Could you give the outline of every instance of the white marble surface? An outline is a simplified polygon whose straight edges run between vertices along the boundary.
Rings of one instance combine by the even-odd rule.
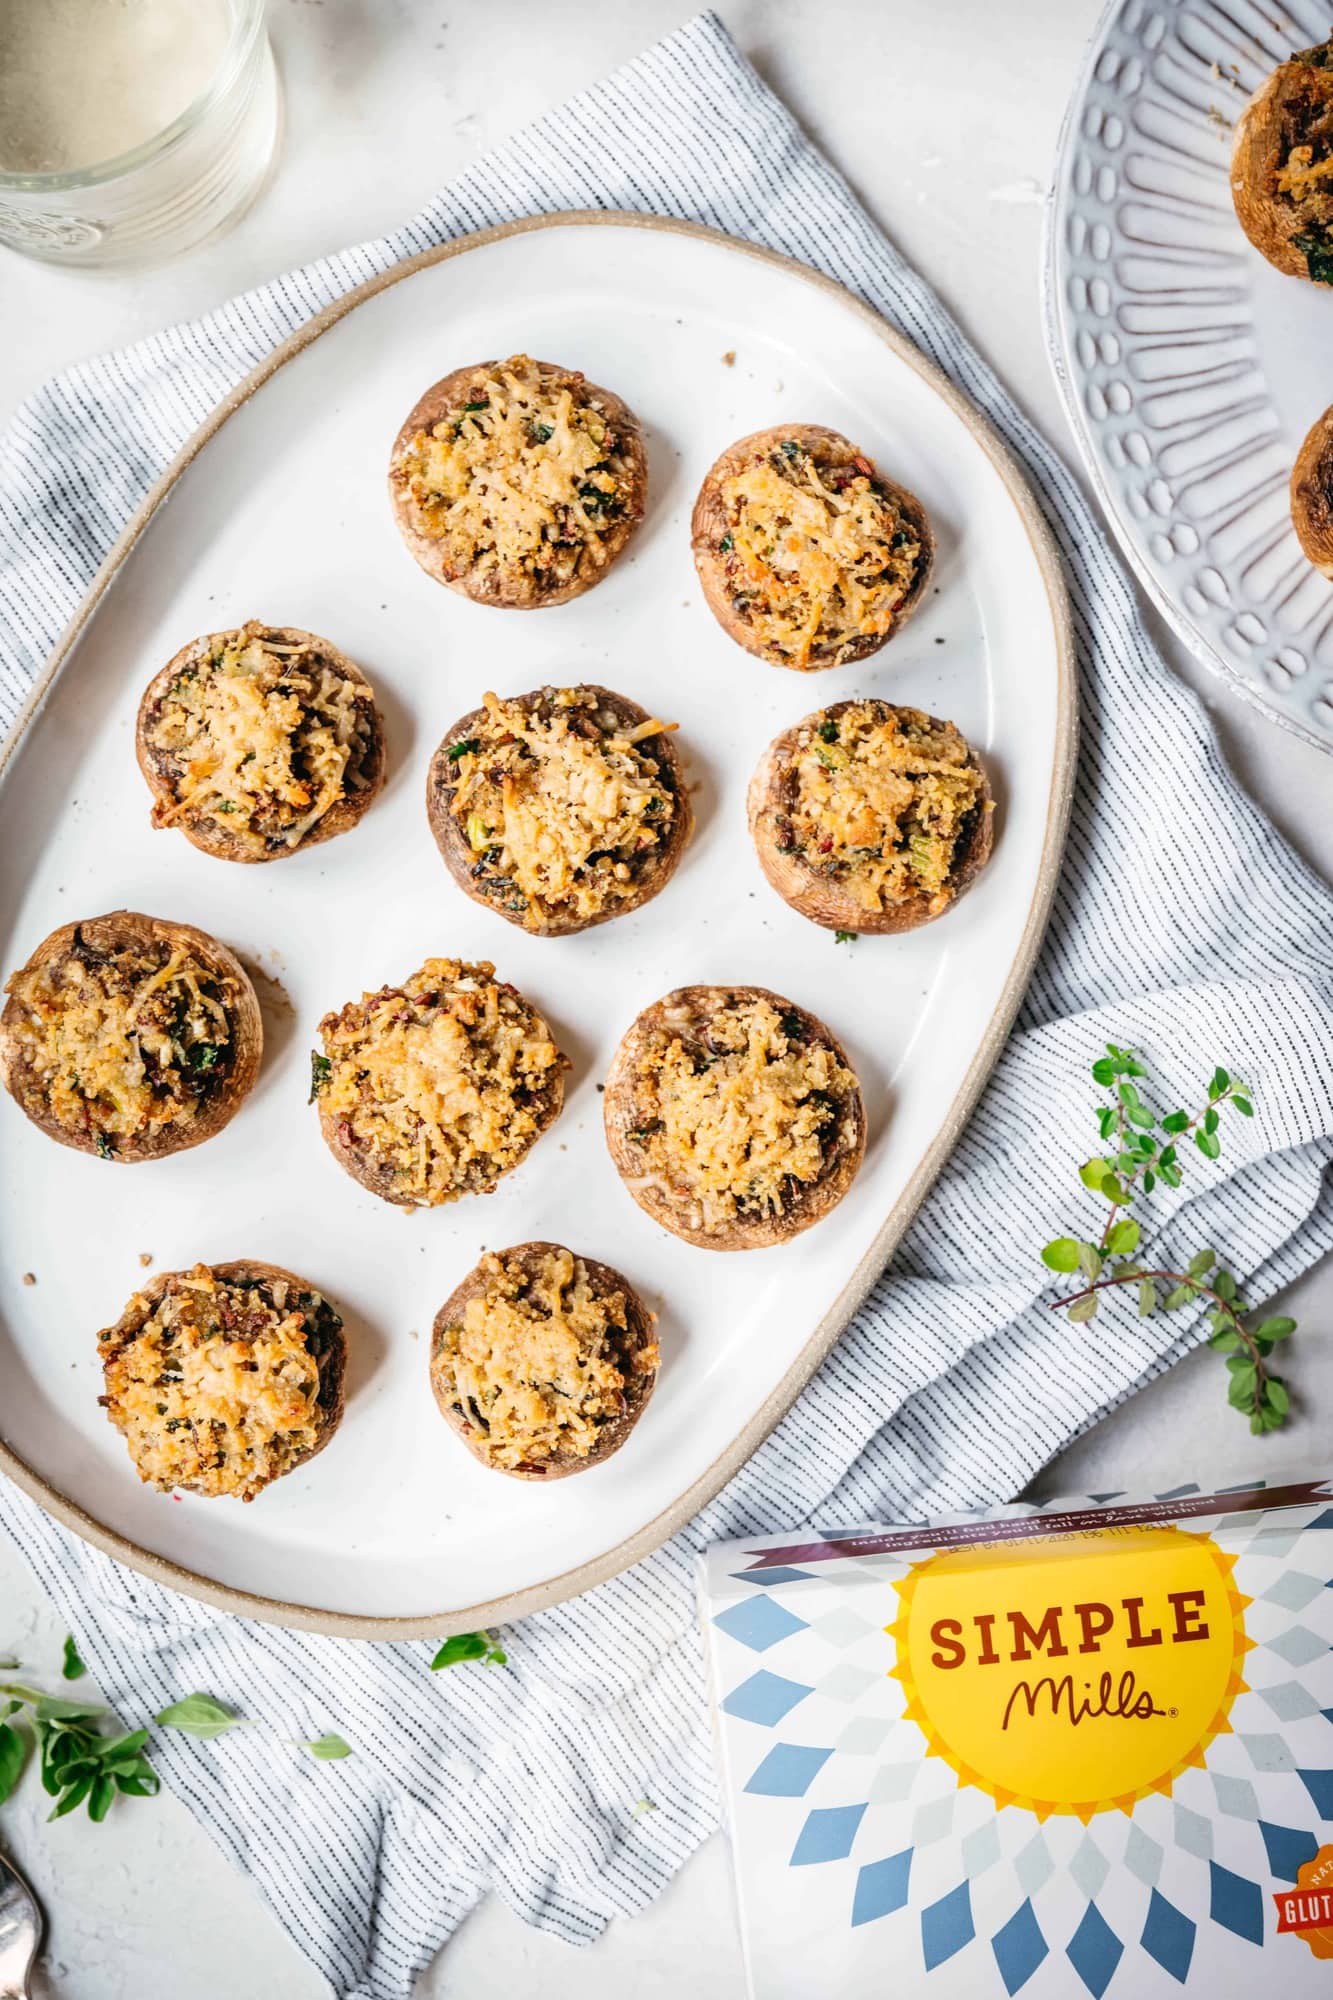
[[[0,253],[0,418],[53,368],[205,308],[278,270],[387,228],[486,146],[684,19],[687,0],[622,0],[616,9],[572,0],[270,0],[288,113],[283,151],[270,189],[230,235],[163,270],[126,277],[65,274]],[[721,0],[731,31],[843,170],[873,213],[934,284],[1028,410],[1056,438],[1065,436],[1043,349],[1038,297],[1040,201],[1065,100],[1100,0],[1029,0],[1012,9],[988,0]],[[44,1826],[45,1798],[31,1782],[0,1815],[0,1833],[26,1865],[54,1916],[51,1955],[38,1992],[72,2000],[312,2000],[326,1990],[180,1804],[125,1802],[99,1830],[76,1818]],[[529,1987],[554,2000],[608,2000],[631,1985],[636,1996],[736,2000],[743,1990],[724,1845],[714,1838],[652,1911],[579,1953],[527,1930],[498,1903],[487,1904],[419,1982],[419,1995],[489,2000]],[[1255,1448],[1222,1400],[1216,1359],[1204,1353],[1109,1418],[1043,1475],[1042,1490],[1070,1492],[1221,1476],[1256,1464]],[[1333,762],[1234,703],[1170,645],[1167,652],[1207,702],[1239,774],[1304,855],[1333,875]],[[1290,1362],[1300,1392],[1296,1421],[1263,1447],[1264,1469],[1320,1466],[1333,1414],[1333,1267],[1324,1267],[1289,1295],[1303,1328]],[[61,1631],[27,1571],[0,1547],[0,1656],[15,1649],[36,1669],[57,1670]],[[513,45],[523,59],[498,71],[494,52]]]

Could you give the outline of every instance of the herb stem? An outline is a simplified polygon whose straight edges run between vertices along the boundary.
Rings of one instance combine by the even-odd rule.
[[[1048,1302],[1051,1310],[1062,1310],[1082,1299],[1105,1290],[1128,1284],[1137,1284],[1146,1278],[1189,1287],[1197,1299],[1208,1299],[1226,1321],[1244,1349],[1256,1372],[1253,1406],[1257,1409],[1262,1402],[1268,1371],[1254,1337],[1244,1325],[1238,1307],[1201,1279],[1188,1273],[1163,1268],[1149,1269],[1137,1267],[1132,1270],[1102,1278],[1059,1300]]]

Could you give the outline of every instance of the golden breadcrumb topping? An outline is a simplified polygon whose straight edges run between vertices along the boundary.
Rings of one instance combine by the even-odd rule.
[[[857,1088],[854,1076],[829,1046],[811,1037],[804,1015],[781,1011],[766,998],[736,998],[705,1012],[682,1004],[648,1040],[638,1059],[634,1079],[635,1128],[627,1135],[642,1155],[644,1173],[698,1204],[704,1229],[716,1229],[738,1216],[782,1214],[794,1196],[823,1180],[844,1132],[845,1118]]]
[[[146,731],[147,746],[159,773],[171,787],[171,801],[154,806],[153,823],[159,827],[182,823],[263,855],[297,847],[339,799],[365,789],[375,730],[374,704],[366,685],[349,678],[314,647],[283,641],[253,622],[225,639],[211,654],[183,667],[156,703]]]
[[[536,701],[503,700],[488,692],[476,733],[448,746],[447,760],[456,777],[449,810],[460,823],[477,858],[472,873],[487,895],[539,929],[543,920],[570,914],[591,920],[636,891],[645,866],[662,853],[677,811],[674,791],[652,751],[650,740],[677,726],[652,719],[628,725],[591,689],[546,690]]]
[[[395,471],[412,499],[415,530],[441,545],[450,579],[469,579],[484,588],[485,578],[522,575],[549,589],[604,566],[620,543],[636,499],[637,459],[620,425],[580,374],[542,366],[524,354],[476,369],[454,407],[428,429],[418,431],[401,454]]]
[[[105,1380],[102,1402],[112,1423],[123,1433],[140,1479],[164,1491],[179,1487],[211,1496],[231,1495],[249,1500],[316,1448],[328,1417],[321,1403],[321,1365],[341,1327],[341,1319],[320,1295],[277,1278],[222,1276],[203,1264],[167,1277],[149,1293],[135,1294],[117,1324],[98,1335]]]
[[[320,1021],[325,1055],[314,1057],[314,1089],[338,1145],[361,1158],[383,1181],[382,1193],[412,1205],[431,1206],[495,1188],[499,1177],[521,1161],[559,1100],[564,1062],[543,1021],[512,986],[495,980],[493,964],[432,958],[404,984],[366,995]]]
[[[828,439],[811,447],[790,438],[761,451],[721,481],[720,492],[726,526],[718,548],[733,609],[758,642],[795,668],[826,667],[865,651],[864,639],[881,640],[890,632],[925,557],[919,531],[878,479],[872,464],[843,439]]]
[[[933,915],[944,909],[956,891],[952,879],[962,843],[984,801],[984,779],[964,738],[951,723],[939,723],[918,709],[860,700],[814,718],[802,728],[793,762],[795,785],[788,815],[779,817],[784,850],[798,853],[809,867],[835,878],[868,913],[925,895]]]
[[[12,976],[5,989],[15,1003],[7,1027],[28,1087],[38,1088],[51,1117],[66,1131],[95,1140],[99,1153],[112,1158],[121,1143],[169,1127],[188,1128],[216,1098],[235,1062],[231,981],[182,946],[137,940],[109,950],[93,948],[77,930],[72,947],[60,956],[28,967]]]
[[[652,1374],[659,1358],[655,1342],[632,1350],[629,1339],[630,1303],[620,1289],[600,1295],[586,1264],[564,1248],[512,1258],[491,1254],[482,1260],[485,1288],[468,1300],[460,1319],[445,1327],[435,1362],[439,1389],[471,1431],[479,1433],[487,1459],[507,1469],[539,1469],[557,1456],[588,1458],[609,1424],[627,1413],[626,1387],[631,1373]]]

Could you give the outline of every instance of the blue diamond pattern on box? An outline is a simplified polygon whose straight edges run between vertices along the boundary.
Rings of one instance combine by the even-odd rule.
[[[1274,2000],[1333,2000],[1333,1968],[1299,1935],[1312,1864],[1333,1848],[1333,1479],[1267,1490],[1253,1480],[1219,1495],[1191,1485],[1149,1504],[1129,1496],[969,1513],[950,1522],[761,1537],[722,1545],[705,1558],[704,1619],[729,1835],[737,1873],[749,2000]]]
[[[909,1848],[861,1867],[857,1873],[851,1918],[853,1927],[866,1924],[900,1909],[907,1903],[913,1850]]]
[[[1296,1882],[1299,1868],[1318,1854],[1319,1842],[1315,1834],[1307,1829],[1297,1829],[1261,1821],[1260,1828],[1272,1873],[1278,1880],[1291,1883]]]
[[[1298,1775],[1308,1792],[1321,1819],[1327,1821],[1333,1821],[1333,1769],[1300,1769]]]
[[[820,1770],[832,1753],[830,1749],[781,1743],[768,1752],[754,1772],[745,1788],[748,1793],[777,1797],[800,1797],[804,1795]]]
[[[1215,1861],[1210,1861],[1211,1889],[1210,1915],[1215,1922],[1252,1943],[1262,1946],[1264,1935],[1264,1909],[1262,1892],[1258,1884],[1223,1867]]]
[[[1144,1950],[1174,1978],[1183,1984],[1187,1976],[1193,1952],[1197,1926],[1154,1888],[1151,1894],[1148,1913],[1141,1939]]]
[[[866,1805],[862,1804],[812,1809],[807,1815],[791,1856],[791,1866],[797,1867],[844,1859],[850,1854]]]
[[[970,1885],[963,1881],[948,1894],[923,1910],[921,1916],[921,1932],[923,1956],[928,1971],[952,1957],[973,1940],[975,1932],[970,1899]]]
[[[1049,1953],[1049,1946],[1037,1922],[1030,1900],[1023,1903],[992,1939],[992,1949],[1007,1993],[1011,1996],[1019,1992]]]
[[[1095,1903],[1090,1902],[1067,1948],[1067,1956],[1093,2000],[1101,2000],[1124,1954],[1124,1944],[1103,1918]]]
[[[761,1595],[748,1598],[716,1616],[714,1624],[729,1636],[754,1651],[763,1651],[804,1629],[806,1621],[796,1616],[784,1606],[771,1598]]]
[[[809,1686],[789,1680],[765,1670],[758,1670],[725,1698],[722,1707],[727,1714],[765,1726],[773,1727],[812,1692]]]

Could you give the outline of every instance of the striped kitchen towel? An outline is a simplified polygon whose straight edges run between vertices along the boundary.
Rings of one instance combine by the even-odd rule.
[[[1011,1496],[1074,1434],[1201,1338],[1202,1327],[1112,1313],[1075,1331],[1040,1302],[1037,1251],[1086,1141],[1085,1064],[1103,1039],[1144,1045],[1170,1091],[1193,1089],[1200,1060],[1218,1055],[1254,1084],[1259,1109],[1221,1163],[1196,1162],[1188,1240],[1224,1239],[1254,1297],[1294,1278],[1333,1245],[1333,901],[1229,778],[1198,706],[1153,652],[1119,562],[1071,476],[710,15],[706,14],[487,156],[395,234],[283,277],[207,317],[71,370],[32,399],[5,440],[0,470],[1,692],[14,709],[127,515],[194,426],[280,339],[345,290],[424,247],[519,215],[598,206],[693,218],[800,258],[844,283],[901,329],[982,409],[1026,467],[1067,564],[1080,656],[1084,743],[1068,853],[1047,941],[1016,1029],[961,1144],[887,1272],[815,1381],[746,1468],[685,1532],[629,1574],[507,1632],[508,1669],[461,1668],[432,1681],[429,1644],[355,1645],[224,1618],[129,1574],[75,1541],[13,1490],[0,1494],[0,1517],[65,1613],[111,1702],[135,1718],[197,1687],[311,1730],[336,1722],[358,1753],[334,1771],[273,1762],[256,1730],[204,1746],[173,1736],[156,1751],[160,1765],[338,1994],[395,2000],[481,1896],[494,1887],[528,1920],[577,1942],[646,1905],[718,1820],[691,1576],[695,1553],[709,1539],[821,1523],[922,1516]],[[1159,1190],[1153,1235],[1169,1250],[1183,1197]]]

